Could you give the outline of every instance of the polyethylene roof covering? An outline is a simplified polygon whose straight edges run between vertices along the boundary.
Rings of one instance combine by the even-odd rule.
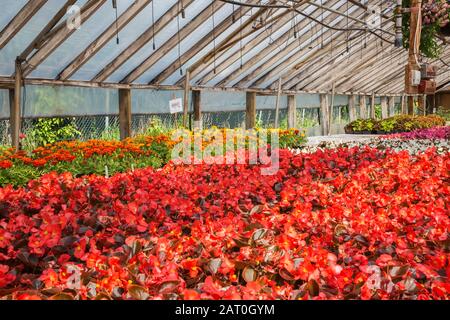
[[[132,84],[176,85],[181,88],[186,70],[194,66],[190,85],[208,87],[271,89],[276,92],[281,77],[283,89],[301,92],[330,92],[334,82],[336,93],[352,92],[370,94],[403,93],[404,66],[407,60],[407,51],[382,41],[367,30],[341,31],[348,28],[365,28],[364,22],[370,13],[361,6],[383,4],[379,7],[387,17],[393,17],[394,1],[370,0],[359,0],[360,6],[344,0],[320,0],[306,1],[297,9],[305,15],[289,12],[285,9],[267,10],[238,33],[234,32],[259,11],[255,8],[251,9],[215,0],[152,0],[118,0],[117,13],[119,17],[133,9],[134,5],[145,4],[118,33],[120,42],[116,43],[115,34],[94,52],[80,65],[65,80],[92,82],[99,73],[128,48],[147,30],[152,27],[153,19],[163,27],[155,33],[154,41],[156,46],[154,51],[152,37],[106,76],[104,82],[114,83],[125,82],[129,75],[151,57],[160,57],[134,74]],[[102,34],[115,28],[116,13],[112,6],[112,1],[107,0],[83,22],[80,29],[68,35],[35,64],[25,78],[57,80],[63,70],[77,62],[75,58],[99,39]],[[18,24],[11,39],[0,45],[0,77],[12,79],[15,60],[32,42],[65,4],[65,0],[48,0],[23,24]],[[0,14],[0,30],[5,31],[19,12],[37,0],[2,0],[2,10]],[[445,60],[450,57],[450,51],[446,49],[441,58],[433,62],[439,68],[438,85],[445,81],[448,69]],[[378,31],[378,35],[393,43],[394,26],[392,19],[382,18],[383,31]],[[74,3],[82,9],[101,0],[78,0]],[[247,11],[243,17],[230,23],[230,16],[238,13],[239,8]],[[235,41],[222,50],[219,45],[232,34]],[[178,34],[178,27],[187,34],[175,43],[170,41]],[[34,54],[40,54],[45,43],[27,56],[24,67]],[[279,15],[277,20],[258,29],[259,20],[269,21]],[[185,8],[185,18],[181,17],[180,10],[172,11],[177,6]],[[67,18],[67,13],[53,29],[63,26]],[[204,10],[211,10],[203,19],[198,18]],[[338,29],[334,30],[321,26],[318,21]],[[49,42],[59,34],[50,32]],[[239,0],[246,3],[256,3],[256,0]],[[322,4],[331,10],[317,8]],[[196,28],[186,31],[195,22]],[[217,32],[222,24],[227,26]],[[219,51],[211,55],[215,47]],[[268,0],[258,2],[268,4]],[[180,65],[180,55],[184,58]],[[315,21],[304,16],[314,17]],[[241,41],[235,40],[244,35]]]

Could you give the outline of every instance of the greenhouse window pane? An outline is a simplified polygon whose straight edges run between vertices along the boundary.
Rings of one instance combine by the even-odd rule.
[[[146,59],[154,53],[152,42],[148,43],[142,48],[108,78],[108,82],[119,82]],[[186,18],[184,19],[180,17],[179,21],[180,23],[180,29],[184,27],[188,23],[205,8],[212,2],[202,0],[200,1],[195,1],[185,9],[185,14]],[[174,18],[162,31],[157,34],[156,38],[158,41],[157,49],[177,33],[177,18]],[[173,62],[172,58],[167,53],[161,61]],[[190,34],[186,41],[187,45],[192,43],[191,37],[195,37],[195,32]],[[142,77],[135,81],[137,83],[146,83],[140,79],[146,77]],[[154,65],[150,70],[156,70]]]
[[[65,1],[57,0],[48,0],[46,3],[30,20],[0,52],[0,75],[9,76],[13,74],[14,68],[15,58],[22,53],[22,52],[35,38],[45,26],[48,22],[60,9],[63,5]]]
[[[152,25],[152,5],[149,4],[137,15],[120,32],[120,40],[119,44],[116,43],[116,39],[112,39],[100,50],[84,65],[70,78],[74,80],[89,80],[93,78],[109,63],[113,60],[130,45],[144,32]],[[172,7],[176,2],[176,0],[157,1],[154,5],[154,8],[155,22]],[[157,46],[161,46],[163,43],[160,34],[156,34],[155,41]]]
[[[2,12],[0,16],[0,30],[3,30],[6,25],[10,22],[28,1],[26,0],[2,0]]]
[[[31,77],[42,78],[56,78],[61,71],[99,36],[111,25],[114,23],[116,17],[115,10],[110,2],[108,1],[97,11],[77,30],[65,41],[42,63],[31,73]],[[118,15],[121,15],[135,0],[122,0],[117,2],[118,11]]]

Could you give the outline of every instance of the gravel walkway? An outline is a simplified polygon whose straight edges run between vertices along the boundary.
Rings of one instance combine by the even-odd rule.
[[[374,138],[381,136],[382,135],[376,135],[346,134],[338,134],[340,135],[320,136],[308,137],[308,141],[306,145],[307,146],[316,146],[323,142],[331,142],[337,144],[352,142],[359,142],[368,141]]]

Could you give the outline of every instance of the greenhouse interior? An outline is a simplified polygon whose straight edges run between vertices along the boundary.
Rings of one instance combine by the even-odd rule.
[[[0,300],[439,300],[450,299],[450,45],[450,0],[2,0],[0,19]],[[241,316],[251,311],[240,308]]]

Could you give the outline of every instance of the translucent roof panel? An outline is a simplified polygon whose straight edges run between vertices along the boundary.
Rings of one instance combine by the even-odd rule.
[[[117,44],[116,39],[112,39],[101,49],[85,64],[70,78],[74,80],[92,79],[109,63],[130,45],[146,30],[152,25],[152,7],[151,4],[145,7],[136,17],[119,32],[119,44]],[[167,0],[163,1],[160,1],[154,6],[154,10],[155,22],[176,3],[176,0]],[[155,38],[156,44],[160,45],[163,43],[158,33]]]
[[[17,14],[20,10],[28,1],[26,0],[2,0],[2,12],[0,16],[0,30],[2,30]]]
[[[178,46],[175,46],[173,49],[165,54],[164,58],[157,62],[153,67],[148,70],[139,78],[137,80],[138,83],[149,83],[156,76],[165,69],[169,66],[174,63],[178,64]],[[180,49],[181,55],[193,47],[199,41],[212,31],[213,25],[212,18],[210,18],[202,24],[195,30],[192,33],[189,37],[182,40],[180,44]],[[214,20],[216,26],[219,24],[232,13],[232,6],[226,5],[216,12]],[[186,64],[183,67],[183,76],[186,69]],[[220,41],[217,37],[216,41],[217,45]],[[178,76],[181,77],[180,71],[177,72]]]
[[[144,46],[125,63],[110,76],[107,81],[112,82],[119,82],[146,59],[153,54],[153,43],[149,42]],[[212,3],[212,0],[197,0],[187,7],[185,9],[185,16],[184,20],[180,15],[179,21],[180,27],[181,30],[185,26],[205,8]],[[178,26],[178,19],[174,18],[156,37],[158,40],[159,46],[156,47],[156,50],[173,36],[177,34]],[[193,32],[184,42],[192,43],[191,38],[196,36]],[[137,83],[145,83],[145,75],[135,81]],[[166,54],[162,60],[165,61],[171,61],[169,54]],[[150,68],[149,73],[153,70],[158,70],[155,68]]]
[[[15,58],[22,53],[22,52],[34,39],[48,22],[64,4],[64,1],[56,0],[48,0],[46,3],[30,20],[8,43],[5,47],[1,49],[0,60],[0,75],[8,76],[13,75]]]
[[[205,55],[213,50],[214,46],[214,42],[212,40],[211,42],[190,59],[182,66],[184,70],[190,67]],[[217,35],[216,40],[216,45],[222,41],[239,27],[239,21],[237,21],[229,27],[223,32]],[[181,77],[178,70],[161,83],[167,85],[176,83]],[[212,21],[207,21],[204,25],[210,25],[209,31],[211,31]],[[249,15],[247,15],[242,18],[242,22],[249,20]],[[220,11],[226,10],[230,10],[229,8],[224,8]],[[195,78],[191,80],[195,83]],[[195,42],[193,45],[195,46]],[[216,14],[219,15],[219,13]]]
[[[114,24],[116,17],[115,10],[112,6],[111,2],[108,1],[103,4],[103,6],[98,10],[77,30],[60,46],[32,72],[30,77],[45,78],[56,78],[63,69],[66,66],[75,58],[112,24]],[[118,15],[120,16],[135,0],[122,0],[117,2]],[[87,0],[82,0],[82,3],[77,3],[81,8]],[[86,81],[91,79],[82,79]]]
[[[352,2],[341,0],[316,0],[305,2],[299,9],[301,13],[293,14],[290,10],[286,16],[278,16],[286,8],[266,11],[260,16],[274,22],[273,31],[269,25],[255,31],[252,27],[254,23],[247,25],[242,32],[245,36],[243,40],[232,44],[195,70],[191,74],[191,85],[208,88],[219,86],[246,88],[247,87],[276,90],[277,80],[281,77],[286,77],[283,89],[302,90],[321,92],[330,90],[329,74],[338,73],[345,76],[346,81],[339,83],[335,89],[339,93],[350,91],[355,92],[397,93],[404,89],[401,85],[405,70],[392,63],[383,63],[382,59],[403,65],[407,57],[407,49],[394,49],[393,43],[395,30],[392,19],[383,18],[383,32],[379,32],[387,41],[385,46],[377,48],[381,63],[372,68],[365,64],[365,57],[372,60],[372,54],[369,49],[363,52],[359,44],[362,38],[350,42],[354,49],[345,57],[339,56],[345,44],[347,34],[364,33],[364,31],[347,32],[343,30],[331,30],[320,25],[319,20],[326,19],[326,24],[339,24],[339,28],[347,29],[346,16],[347,11],[353,18],[348,19],[350,26],[364,29],[367,15],[371,13],[359,4],[381,5],[385,14],[392,17],[395,3],[380,0]],[[213,29],[211,3],[219,4],[219,0],[192,0],[188,6],[184,0],[186,18],[179,18],[180,30],[189,25],[202,13],[203,19],[195,22],[201,24],[177,43],[178,19],[169,10],[180,4],[180,0],[152,0],[119,31],[119,45],[113,37],[76,70],[69,80],[91,81],[145,32],[151,32],[152,16],[157,20],[163,19],[162,27],[155,36],[157,56],[151,38],[115,70],[111,69],[105,82],[120,82],[151,56],[152,65],[135,77],[134,84],[147,84],[157,80],[163,85],[176,85],[181,83],[188,67],[201,62],[202,58],[213,50],[214,43],[210,38],[204,39]],[[31,61],[37,66],[26,77],[53,80],[101,35],[106,30],[115,26],[116,13],[110,0],[106,0],[83,24],[80,29],[68,36],[42,61]],[[0,51],[0,77],[9,78],[2,80],[12,81],[15,58],[22,53],[65,4],[68,0],[46,0],[41,8],[22,25]],[[1,0],[2,10],[0,14],[0,31],[4,30],[26,4],[30,4],[34,0]],[[216,8],[214,16],[216,27],[232,14],[233,9],[238,10],[239,6],[221,2],[221,9]],[[219,44],[241,26],[239,19],[216,34],[215,45]],[[330,50],[321,50],[322,38],[325,45],[330,43],[333,34],[341,47],[330,54]],[[118,0],[118,16],[131,8],[136,0]],[[247,21],[262,8],[247,8],[242,20]],[[182,66],[178,66],[179,50],[181,54],[189,53]],[[294,38],[293,27],[296,23],[301,25],[296,30],[301,40]],[[82,8],[90,0],[77,0],[75,4]],[[388,65],[389,72],[381,73],[376,68]],[[432,60],[440,68],[445,68],[445,63],[440,60]],[[248,45],[240,60],[241,45]],[[67,15],[57,24],[64,28]],[[446,78],[441,76],[437,78],[439,86]],[[364,36],[372,41],[381,41],[372,37]],[[293,2],[279,0],[278,4]],[[320,4],[332,9],[321,9]],[[284,38],[273,45],[280,36]],[[162,48],[171,39],[171,44]],[[281,20],[273,20],[277,15]],[[241,71],[241,63],[246,65]],[[367,78],[357,78],[367,74]],[[311,15],[318,20],[313,22]],[[252,0],[245,3],[257,3]],[[215,65],[218,71],[213,73]],[[33,57],[34,51],[27,58]],[[400,85],[394,85],[396,80]]]

